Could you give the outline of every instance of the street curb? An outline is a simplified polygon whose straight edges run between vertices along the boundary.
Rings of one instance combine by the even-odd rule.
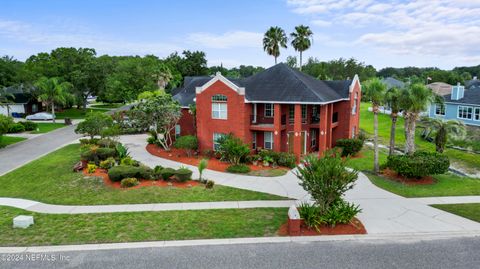
[[[135,249],[150,248],[178,247],[193,246],[206,246],[229,245],[252,244],[281,243],[298,243],[303,244],[313,242],[343,242],[347,241],[354,242],[368,242],[380,244],[396,242],[405,243],[423,241],[462,238],[480,237],[480,230],[478,231],[432,233],[413,233],[391,234],[342,235],[318,236],[280,237],[237,238],[221,239],[210,239],[190,240],[168,241],[151,241],[143,242],[121,243],[92,244],[76,245],[44,246],[20,247],[0,247],[0,253],[28,253],[51,252],[84,251],[107,250]]]

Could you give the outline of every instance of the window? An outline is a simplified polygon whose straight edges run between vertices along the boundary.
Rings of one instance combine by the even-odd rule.
[[[317,130],[313,129],[311,131],[311,146],[312,148],[316,146],[317,140],[317,136],[316,131]]]
[[[257,145],[257,134],[256,132],[252,132],[252,149],[256,149],[257,148],[256,143]]]
[[[334,123],[338,122],[338,112],[334,112],[332,116],[332,123]]]
[[[479,121],[480,119],[480,107],[476,107],[475,110],[474,116],[474,120],[475,120]]]
[[[264,148],[267,149],[271,149],[269,150],[273,149],[273,133],[271,132],[264,132]]]
[[[354,98],[354,102],[352,110],[352,115],[355,115],[357,112],[358,95],[358,92],[355,92]]]
[[[302,122],[306,123],[304,122],[306,122],[307,114],[307,105],[303,104],[301,106],[301,110]]]
[[[290,106],[289,104],[289,122],[292,123],[294,122],[294,112],[295,106],[291,104]]]
[[[215,119],[227,119],[228,115],[227,108],[227,97],[223,95],[218,94],[213,96],[212,97],[212,118]]]
[[[177,124],[176,126],[175,124],[175,137],[179,137],[181,133],[181,126]]]
[[[463,119],[472,119],[473,109],[472,107],[466,106],[459,106],[458,109],[458,118]]]
[[[273,117],[274,115],[274,104],[265,104],[264,116],[267,117]]]
[[[439,115],[444,116],[445,114],[445,106],[442,104],[435,104],[435,115]]]
[[[214,133],[213,136],[213,150],[216,151],[217,151],[219,147],[219,143],[216,141],[225,135],[222,133]]]
[[[356,126],[353,126],[352,131],[352,138],[353,140],[356,136]]]

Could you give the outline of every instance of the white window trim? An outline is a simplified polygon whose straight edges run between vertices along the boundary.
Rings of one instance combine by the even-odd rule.
[[[228,104],[225,102],[212,102],[212,119],[228,120]],[[218,113],[219,117],[215,117],[214,114],[214,106],[217,105],[218,105],[218,109],[219,107]],[[223,114],[220,112],[224,111],[221,109],[221,105],[224,104],[225,106],[225,115],[224,119],[221,115]]]
[[[474,116],[474,107],[470,106],[458,106],[457,111],[457,118],[463,120],[473,120]],[[472,108],[472,118],[466,118],[460,117],[460,108],[467,108],[468,111],[468,108]],[[468,115],[468,112],[467,113]]]
[[[274,147],[273,142],[274,138],[273,140],[273,132],[264,132],[264,148],[266,149],[273,150]],[[271,134],[270,135],[269,137],[271,138],[270,143],[271,147],[269,149],[266,145],[267,141],[266,136],[267,138],[267,134]]]
[[[437,108],[439,105],[440,104],[435,104],[434,110],[434,114],[437,116],[445,116],[446,114],[446,107],[444,104],[443,108],[444,106],[444,114],[437,114]]]
[[[225,134],[221,133],[218,133],[214,132],[213,135],[213,140],[212,147],[213,151],[216,151],[215,147],[216,143],[218,145],[220,144],[216,142],[216,137],[215,139],[216,134],[219,134],[220,136]]]
[[[475,119],[476,110],[477,111],[479,112],[479,116],[480,114],[480,107],[474,107],[473,109],[472,120],[477,121],[480,121],[480,116],[479,119],[477,119],[479,120]]]
[[[275,107],[274,104],[266,103],[264,106],[264,117],[269,118],[273,118],[274,116]],[[267,111],[266,107],[268,106],[266,105],[271,105],[271,116],[267,116],[266,111]]]

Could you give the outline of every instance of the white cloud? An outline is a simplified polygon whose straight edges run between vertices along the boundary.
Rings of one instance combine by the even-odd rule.
[[[232,31],[221,34],[203,33],[193,33],[187,36],[188,41],[195,44],[208,48],[213,48],[222,49],[238,47],[261,47],[263,35],[264,34],[256,32],[238,31]]]
[[[321,27],[326,27],[331,25],[332,23],[333,22],[329,21],[317,19],[318,20],[313,20],[310,22],[314,25]]]

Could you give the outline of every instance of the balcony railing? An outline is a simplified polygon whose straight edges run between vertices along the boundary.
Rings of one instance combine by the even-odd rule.
[[[272,117],[266,117],[262,115],[256,115],[256,118],[255,115],[251,115],[250,118],[251,125],[252,124],[256,125],[265,124],[274,124],[274,118]],[[281,125],[286,125],[286,116],[284,113],[281,117]]]

